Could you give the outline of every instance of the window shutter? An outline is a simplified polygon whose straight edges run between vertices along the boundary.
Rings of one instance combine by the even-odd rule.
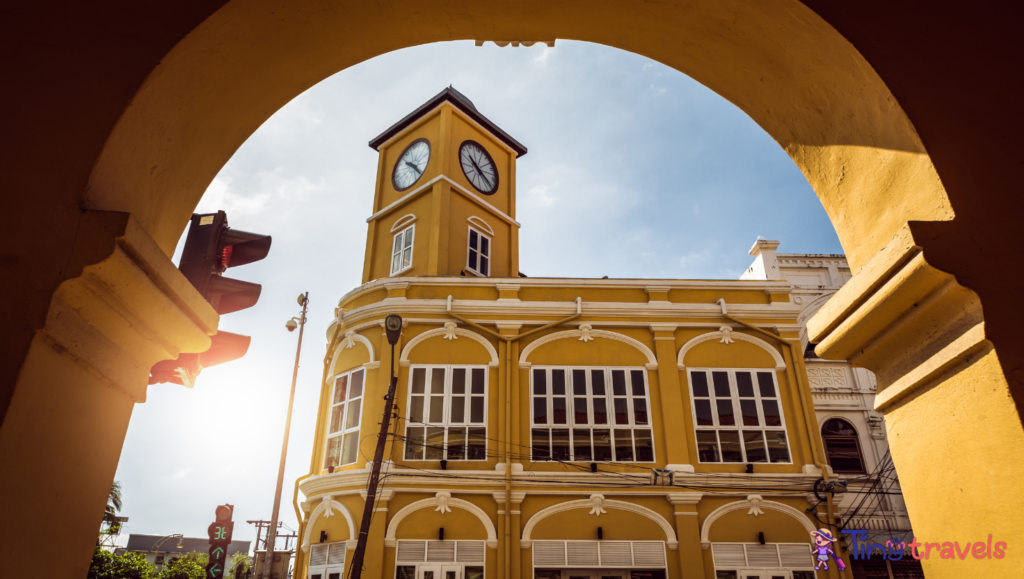
[[[798,568],[805,567],[812,567],[814,563],[810,550],[809,545],[797,544],[778,544],[782,567],[794,567]]]
[[[312,545],[309,566],[311,567],[326,565],[327,561],[329,545],[327,544],[318,544]]]
[[[598,550],[598,543],[595,541],[571,541],[566,543],[567,563],[570,566],[600,566]]]
[[[646,541],[642,542],[638,541],[632,543],[634,562],[634,566],[646,566],[663,567],[666,565],[665,542]]]
[[[485,543],[482,541],[457,541],[456,557],[455,561],[461,563],[484,563],[485,559]]]
[[[779,559],[776,545],[747,544],[745,548],[749,566],[754,567],[767,567],[774,568],[779,567]]]
[[[534,541],[533,546],[535,567],[565,566],[566,562],[566,546],[564,541]]]
[[[346,556],[346,542],[341,542],[332,544],[331,544],[327,559],[327,565],[344,565]]]
[[[413,562],[415,563],[424,562],[426,557],[426,541],[398,541],[397,558],[397,562]]]
[[[603,541],[598,543],[600,554],[600,565],[603,567],[628,567],[632,565],[632,555],[630,542],[626,541]]]
[[[427,541],[427,562],[455,562],[455,551],[456,541]]]
[[[713,544],[712,546],[714,563],[716,568],[729,569],[747,567],[744,550],[743,544]]]

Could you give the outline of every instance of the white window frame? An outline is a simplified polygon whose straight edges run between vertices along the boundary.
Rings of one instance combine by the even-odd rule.
[[[687,387],[689,391],[692,417],[696,439],[699,432],[715,432],[718,456],[722,459],[722,446],[719,431],[738,431],[742,461],[703,461],[698,448],[697,456],[699,464],[793,464],[793,454],[790,435],[787,428],[777,373],[773,369],[759,368],[687,368]],[[738,385],[736,377],[737,372],[751,373],[754,397],[742,397],[743,400],[754,400],[758,417],[759,425],[755,427],[742,424],[742,415]],[[727,373],[730,393],[728,398],[731,402],[735,425],[720,425],[717,402],[726,398],[716,396],[712,372],[723,372]],[[762,441],[765,445],[766,460],[753,462],[748,460],[744,432],[762,432]],[[773,432],[785,433],[788,461],[771,461],[770,452],[767,446],[767,435]],[[764,416],[763,403],[765,399],[777,402],[781,426],[767,426]],[[698,425],[697,399],[710,401],[713,425]],[[692,377],[693,373],[702,373],[707,377],[708,397],[695,397]],[[772,379],[775,396],[771,398],[762,397],[757,377],[759,373],[769,374]]]
[[[345,565],[347,561],[347,541],[340,541],[329,543],[320,543],[312,545],[307,560],[307,571],[306,575],[307,579],[314,579],[317,573],[323,579],[329,579],[331,573],[340,573],[340,578],[344,579],[345,573]],[[315,549],[327,549],[325,556],[325,562],[321,565],[312,565],[314,552]],[[341,552],[340,561],[332,557],[337,550]]]
[[[533,366],[530,370],[529,406],[530,410],[530,443],[531,461],[539,462],[558,461],[558,459],[533,456],[533,429],[564,429],[569,431],[569,457],[566,462],[656,463],[657,459],[653,433],[653,415],[651,411],[651,392],[648,374],[644,367],[607,366]],[[629,460],[616,460],[614,430],[648,431],[651,437],[652,457],[649,461],[636,460],[636,435],[631,441],[634,456]],[[565,372],[566,424],[554,423],[554,398],[552,376],[557,369]],[[576,424],[574,399],[580,395],[574,393],[573,370],[585,372],[587,415],[589,421],[585,424]],[[597,461],[594,457],[593,435],[595,430],[609,430],[612,436],[609,441],[612,452],[612,461]],[[645,411],[647,416],[647,424],[637,424],[635,418],[635,400],[642,398],[632,393],[632,375],[638,371],[643,377]],[[591,431],[590,459],[576,457],[573,431],[587,429]],[[626,398],[628,424],[615,424],[615,398]],[[616,371],[623,371],[627,380],[625,396],[613,394],[613,381],[612,374]],[[595,424],[594,399],[604,399],[609,423]],[[540,396],[546,397],[547,421],[539,423],[535,414],[535,398]],[[593,374],[596,370],[604,374],[605,392],[604,396],[593,394]],[[535,377],[537,371],[545,371],[546,390],[544,395],[535,394]],[[548,448],[553,447],[550,433]]]
[[[489,367],[485,365],[455,365],[419,364],[410,366],[405,410],[406,418],[403,457],[405,461],[430,461],[449,460],[463,462],[479,462],[487,460],[489,424]],[[409,428],[425,428],[423,427],[444,428],[444,446],[441,458],[427,458],[425,448],[423,458],[409,458],[410,437],[408,436]],[[464,369],[466,373],[466,392],[457,396],[464,396],[467,402],[464,407],[463,421],[455,422],[451,420],[453,393],[453,377],[456,369]],[[465,458],[448,458],[448,445],[449,431],[453,428],[467,429]],[[483,428],[485,444],[484,456],[480,458],[468,458],[469,428]],[[442,411],[442,422],[429,422],[429,398],[443,396]],[[471,402],[474,397],[483,397],[483,422],[471,422]],[[432,393],[433,369],[445,369],[443,394]],[[413,392],[413,381],[415,373],[419,368],[425,372],[424,393],[417,394]],[[483,372],[483,395],[472,393],[472,375],[475,370]],[[423,412],[425,421],[420,421],[420,417],[412,417],[414,396],[424,396]]]
[[[393,238],[390,268],[390,275],[394,276],[405,272],[412,268],[415,238],[415,223],[395,234]],[[408,252],[408,260],[404,259],[403,253]],[[403,264],[407,261],[407,265]]]
[[[493,247],[493,238],[473,226],[469,226],[467,236],[467,255],[466,270],[480,277],[489,277],[492,266],[491,251]],[[482,238],[487,240],[487,249],[486,256],[479,248],[473,248],[471,241],[472,237],[472,233],[476,233],[478,237],[478,247]],[[477,255],[477,267],[475,268],[470,265],[470,259],[474,251]],[[487,262],[487,269],[485,272],[479,267],[481,258],[486,258]]]
[[[336,375],[330,392],[329,404],[324,461],[324,467],[333,466],[337,468],[358,462],[361,416],[364,409],[364,402],[366,391],[366,370],[362,368],[357,368],[346,372]],[[357,440],[355,458],[350,462],[344,463],[345,438],[349,436],[355,436]],[[330,441],[335,438],[341,438],[340,448],[337,465],[328,465],[329,457]],[[331,432],[331,419],[334,413],[334,409],[339,406],[344,406],[340,423],[342,428],[338,431]],[[362,372],[362,385],[359,396],[352,397],[352,376]],[[346,389],[345,400],[337,403],[334,402],[336,391],[342,378],[346,378]],[[355,425],[350,427],[344,426],[348,423],[353,402],[359,402],[358,415],[355,419]]]

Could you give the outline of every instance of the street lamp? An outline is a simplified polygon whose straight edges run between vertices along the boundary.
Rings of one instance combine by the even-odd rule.
[[[276,535],[283,483],[290,428],[300,355],[308,302],[308,292],[299,295],[297,302],[303,308],[300,316],[291,318],[285,325],[290,333],[297,327],[300,329],[295,360],[283,442],[271,521],[266,541],[266,556],[263,579],[270,579]]]
[[[177,549],[183,549],[183,534],[173,534],[164,537],[154,543],[149,552],[155,552],[154,563],[157,556],[159,558],[159,548],[163,543],[169,539],[174,538],[178,538],[178,542],[176,546]]]

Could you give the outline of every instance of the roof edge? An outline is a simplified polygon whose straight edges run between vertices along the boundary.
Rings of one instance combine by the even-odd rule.
[[[460,92],[449,86],[436,95],[373,139],[368,144],[374,151],[379,151],[379,147],[427,113],[443,102],[448,102],[475,121],[480,124],[506,145],[515,151],[519,158],[527,154],[527,148],[516,140],[479,112],[470,100]]]

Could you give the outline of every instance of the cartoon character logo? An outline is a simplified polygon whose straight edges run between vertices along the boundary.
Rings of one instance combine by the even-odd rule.
[[[828,562],[830,556],[834,559],[839,570],[841,571],[845,570],[845,565],[841,558],[839,558],[831,548],[832,545],[836,540],[829,529],[822,528],[810,533],[813,546],[813,551],[816,563],[815,570],[829,570]]]
[[[896,537],[894,537],[886,541],[885,545],[887,552],[885,554],[887,559],[894,561],[902,559],[906,545],[905,541]]]

